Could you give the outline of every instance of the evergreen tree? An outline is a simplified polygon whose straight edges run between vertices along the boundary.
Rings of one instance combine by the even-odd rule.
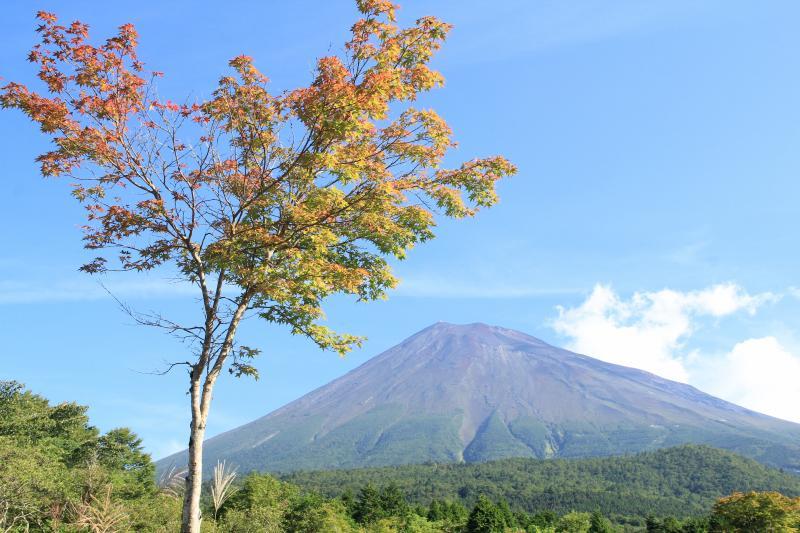
[[[443,522],[451,526],[455,526],[466,522],[469,514],[465,507],[458,501],[445,501],[434,499],[429,505],[426,516],[429,521],[434,522]]]
[[[480,495],[468,518],[466,529],[467,533],[496,533],[503,532],[506,526],[505,518],[500,508],[483,495]]]
[[[339,498],[342,503],[348,514],[353,517],[355,508],[356,502],[355,496],[351,488],[347,487],[344,491]]]
[[[651,515],[646,517],[645,524],[647,533],[662,533],[662,529],[660,521],[654,516]]]
[[[353,507],[353,518],[358,522],[362,524],[367,524],[375,522],[383,517],[381,495],[379,491],[370,483],[369,483],[361,489]]]
[[[503,518],[506,527],[516,527],[518,524],[515,516],[506,500],[501,498],[497,503],[497,507]]]
[[[532,515],[530,521],[530,525],[534,525],[542,529],[550,527],[554,527],[558,519],[558,517],[554,511],[548,510],[543,511],[539,511]]]
[[[682,533],[684,530],[683,526],[680,523],[675,517],[665,517],[662,521],[661,527],[660,531],[664,533]]]
[[[590,524],[589,533],[614,533],[614,529],[611,524],[600,512],[596,510],[591,515],[590,520]]]
[[[387,517],[392,516],[401,517],[406,516],[411,511],[405,495],[398,485],[392,483],[380,490],[380,511],[381,517]]]
[[[429,503],[428,511],[426,516],[429,521],[439,521],[444,520],[446,516],[444,502],[434,499]]]
[[[688,519],[683,523],[681,533],[708,533],[710,530],[710,522],[708,517],[696,517]]]

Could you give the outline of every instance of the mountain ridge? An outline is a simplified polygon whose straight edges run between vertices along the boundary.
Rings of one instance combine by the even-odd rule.
[[[205,447],[206,466],[224,458],[246,470],[284,471],[431,462],[477,462],[511,456],[547,457],[578,457],[628,453],[692,442],[733,450],[771,465],[800,471],[800,426],[746,409],[706,394],[689,385],[671,381],[644,371],[609,363],[564,350],[519,331],[479,323],[458,325],[440,322],[427,327],[333,381],[260,418],[208,440]],[[159,462],[179,463],[185,455],[177,454]]]

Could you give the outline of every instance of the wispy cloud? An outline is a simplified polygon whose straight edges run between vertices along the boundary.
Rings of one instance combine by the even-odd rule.
[[[690,243],[672,250],[664,254],[664,259],[673,263],[683,266],[694,266],[701,262],[703,253],[708,249],[711,241],[705,240]]]
[[[147,298],[187,296],[195,293],[195,289],[188,283],[162,279],[139,280],[135,281],[117,280],[96,281],[76,279],[60,281],[32,280],[0,280],[0,305],[100,300],[112,298],[110,293],[117,297],[138,299]]]
[[[154,460],[158,460],[164,458],[188,448],[186,442],[175,439],[165,439],[167,440],[160,441],[154,446],[149,447],[148,450],[151,456]]]
[[[461,49],[469,49],[472,53],[460,54],[461,60],[471,62],[539,51],[600,41],[636,32],[670,25],[694,16],[698,11],[709,8],[686,0],[646,2],[627,0],[612,2],[593,2],[589,0],[579,0],[571,2],[550,1],[532,2],[525,0],[519,0],[501,5],[478,3],[470,9],[463,9],[463,2],[459,2],[461,16],[455,20],[457,30],[454,34],[454,40],[469,36],[469,42],[460,42]]]
[[[397,291],[398,295],[417,297],[451,299],[512,299],[581,294],[585,292],[585,289],[565,287],[545,287],[513,282],[508,283],[479,279],[469,280],[433,277],[403,277]]]

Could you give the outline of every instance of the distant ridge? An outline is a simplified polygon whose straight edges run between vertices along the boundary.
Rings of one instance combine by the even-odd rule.
[[[706,394],[690,386],[665,379],[643,371],[616,365],[560,349],[521,332],[484,324],[455,325],[440,322],[423,330],[330,383],[261,418],[206,441],[205,464],[210,469],[219,458],[238,465],[241,470],[290,471],[437,462],[478,462],[508,457],[589,457],[637,452],[688,443],[706,444],[737,452],[767,464],[800,472],[800,425],[763,415]],[[182,452],[159,461],[160,466],[185,463],[186,454]]]

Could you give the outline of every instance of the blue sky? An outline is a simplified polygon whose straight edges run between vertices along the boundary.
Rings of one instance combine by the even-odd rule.
[[[671,376],[750,407],[800,422],[800,334],[797,216],[800,185],[800,37],[794,23],[800,14],[797,2],[694,1],[427,1],[403,2],[401,21],[432,13],[456,25],[436,63],[448,84],[423,100],[450,121],[460,145],[452,160],[502,153],[519,166],[519,174],[500,186],[501,204],[472,221],[442,221],[437,239],[413,251],[396,269],[404,283],[387,301],[366,305],[335,299],[328,304],[329,325],[370,338],[364,348],[342,360],[280,330],[254,321],[246,324],[240,339],[263,350],[260,381],[221,380],[209,428],[211,435],[258,417],[345,372],[434,321],[485,322],[520,329],[556,344]],[[89,255],[81,247],[81,208],[69,198],[67,183],[39,178],[34,158],[48,147],[45,139],[19,113],[0,112],[0,175],[6,190],[0,215],[0,379],[16,379],[54,400],[73,400],[90,405],[92,418],[103,430],[126,424],[139,433],[157,457],[183,446],[187,432],[185,375],[154,376],[150,373],[180,353],[181,346],[157,332],[134,326],[96,282],[76,271]],[[356,14],[351,1],[135,1],[43,0],[6,5],[0,25],[0,77],[31,83],[34,72],[24,58],[35,40],[33,11],[41,8],[90,23],[94,36],[107,36],[119,23],[134,22],[141,35],[140,55],[150,68],[167,73],[159,92],[176,100],[207,96],[231,56],[251,54],[277,91],[308,83],[316,57],[339,49]],[[105,279],[111,289],[137,309],[184,313],[194,304],[186,289],[155,276],[133,276]]]

